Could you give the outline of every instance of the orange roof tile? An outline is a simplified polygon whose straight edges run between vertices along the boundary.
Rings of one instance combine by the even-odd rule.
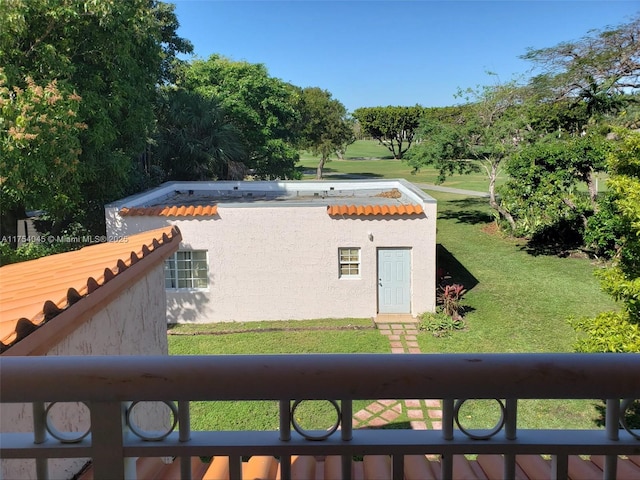
[[[423,209],[421,205],[415,204],[409,204],[407,205],[364,205],[360,206],[352,205],[331,205],[327,207],[328,214],[332,216],[343,215],[361,215],[365,216],[372,215],[414,215],[423,213]]]
[[[7,265],[0,268],[0,353],[21,340],[42,325],[128,270],[132,266],[142,262],[149,263],[149,269],[176,251],[182,238],[177,227],[164,227],[123,238],[124,242],[110,242],[93,245],[74,251],[53,255],[30,261]],[[145,260],[152,257],[156,260]]]
[[[195,205],[186,206],[166,206],[144,207],[134,207],[130,208],[124,207],[118,212],[122,216],[165,216],[169,217],[184,216],[213,216],[217,214],[217,205]]]

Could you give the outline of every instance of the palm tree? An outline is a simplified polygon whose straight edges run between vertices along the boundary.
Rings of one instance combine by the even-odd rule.
[[[163,91],[160,97],[157,118],[156,161],[162,167],[168,180],[207,180],[228,179],[243,173],[243,166],[247,156],[241,136],[235,126],[228,122],[218,99],[205,97],[196,93],[174,88]]]

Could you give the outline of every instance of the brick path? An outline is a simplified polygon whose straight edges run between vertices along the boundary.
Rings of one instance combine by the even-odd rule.
[[[379,400],[372,403],[363,409],[355,413],[353,417],[353,428],[379,427],[397,420],[405,411],[412,429],[442,429],[442,409],[440,400],[430,400],[416,399],[414,400]],[[421,353],[417,341],[417,325],[413,323],[380,323],[376,324],[381,334],[389,338],[392,354]]]

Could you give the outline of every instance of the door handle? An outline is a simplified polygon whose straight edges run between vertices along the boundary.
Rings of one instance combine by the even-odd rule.
[[[382,286],[382,280],[380,277],[379,282],[379,286]]]

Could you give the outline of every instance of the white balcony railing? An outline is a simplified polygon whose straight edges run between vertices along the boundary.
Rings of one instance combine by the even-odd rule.
[[[467,355],[356,355],[289,355],[86,357],[7,357],[0,359],[0,400],[3,404],[28,402],[34,404],[34,432],[0,434],[0,458],[35,458],[39,477],[47,478],[47,458],[92,458],[95,479],[135,478],[135,468],[130,467],[136,457],[181,457],[183,478],[190,478],[190,456],[229,456],[230,479],[240,478],[241,456],[272,455],[280,458],[283,480],[290,476],[290,455],[343,455],[343,478],[349,478],[352,455],[392,455],[393,479],[403,479],[403,456],[418,454],[441,455],[442,478],[452,478],[452,455],[492,453],[504,455],[504,478],[515,478],[515,455],[551,454],[553,478],[567,478],[568,455],[605,455],[604,479],[616,478],[617,455],[640,454],[639,434],[620,423],[626,404],[622,399],[640,398],[640,354],[489,354]],[[443,407],[442,430],[352,430],[352,401],[358,399],[441,399]],[[280,402],[279,431],[190,431],[189,401],[210,401],[247,400],[275,400]],[[517,406],[518,399],[606,399],[606,427],[592,430],[519,430]],[[44,406],[51,402],[85,402],[90,409],[91,433],[74,443],[60,442],[48,433]],[[176,423],[164,438],[150,441],[127,428],[126,413],[132,402],[165,401],[173,406]],[[322,440],[312,441],[291,422],[292,403],[298,399],[334,400],[338,414],[334,432]],[[501,399],[503,419],[493,431],[476,434],[458,428],[457,407],[461,398]]]

